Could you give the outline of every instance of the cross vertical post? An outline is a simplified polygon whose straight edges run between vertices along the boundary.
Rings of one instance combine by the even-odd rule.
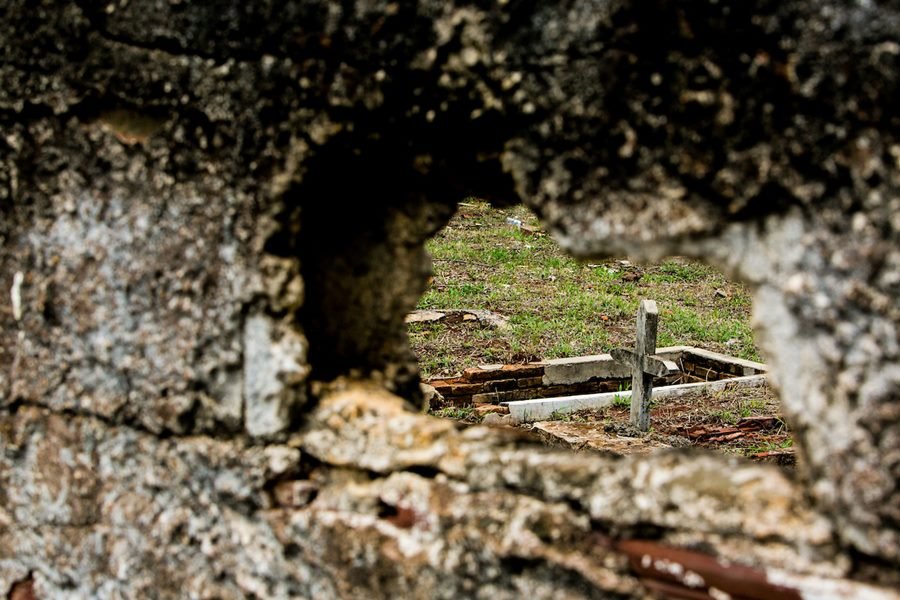
[[[647,431],[649,427],[649,409],[652,396],[653,377],[662,377],[678,372],[677,364],[655,355],[657,339],[658,312],[655,300],[641,300],[637,320],[635,350],[613,349],[610,354],[616,361],[629,364],[632,372],[631,413],[630,419],[631,425],[641,431]]]
[[[636,344],[632,362],[633,367],[632,376],[632,391],[630,421],[631,425],[641,431],[647,431],[649,427],[649,412],[652,393],[652,382],[655,375],[645,372],[642,357],[655,354],[656,350],[658,323],[658,309],[655,301],[645,299],[640,302],[637,320],[636,335]]]

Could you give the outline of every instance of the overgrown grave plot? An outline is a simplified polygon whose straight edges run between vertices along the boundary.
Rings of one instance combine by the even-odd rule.
[[[653,379],[654,391],[650,407],[651,419],[649,432],[640,432],[631,424],[630,369],[607,354],[514,365],[486,365],[468,369],[458,378],[430,380],[443,397],[441,406],[432,408],[435,414],[469,423],[478,423],[492,413],[504,416],[487,418],[486,422],[522,427],[533,432],[550,445],[567,447],[577,451],[606,451],[622,454],[642,453],[666,447],[702,447],[784,465],[794,464],[792,438],[781,416],[777,397],[766,384],[765,365],[696,348],[682,347],[659,348],[655,354],[678,365],[678,373]]]
[[[630,367],[616,360],[607,353],[518,364],[491,364],[468,368],[458,377],[431,379],[427,381],[442,396],[431,407],[435,409],[449,406],[464,407],[486,404],[514,404],[521,414],[520,421],[533,421],[550,415],[607,405],[620,396],[626,399],[630,396],[632,377]],[[678,371],[652,379],[657,394],[691,393],[697,384],[716,385],[709,382],[721,382],[723,387],[730,380],[761,385],[766,368],[763,364],[687,346],[659,348],[655,354],[678,365]],[[560,404],[566,397],[572,400]]]

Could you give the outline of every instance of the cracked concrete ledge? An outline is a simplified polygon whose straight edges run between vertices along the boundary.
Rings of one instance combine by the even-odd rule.
[[[178,590],[196,596],[242,597],[250,592],[260,597],[389,595],[394,594],[449,598],[468,591],[491,589],[492,576],[505,581],[509,560],[529,565],[512,578],[541,596],[543,570],[558,572],[555,593],[583,593],[591,589],[629,598],[644,594],[617,542],[650,537],[652,548],[687,547],[715,540],[718,563],[750,566],[770,581],[808,595],[848,592],[871,598],[900,598],[892,591],[843,579],[850,565],[840,555],[827,520],[815,514],[802,500],[802,491],[775,468],[677,452],[636,460],[575,456],[481,427],[459,429],[454,423],[407,412],[403,400],[371,384],[351,383],[323,398],[304,429],[285,443],[254,447],[200,436],[167,439],[82,416],[65,417],[31,406],[0,414],[0,432],[10,432],[0,466],[5,501],[0,506],[0,547],[17,549],[0,557],[0,592],[32,572],[39,597],[101,594],[113,580],[122,594],[166,596]],[[214,545],[218,564],[231,565],[217,577],[205,564]],[[314,491],[298,501],[279,490],[302,485]],[[465,548],[485,531],[490,532],[490,545]],[[449,546],[438,543],[447,536],[461,540]],[[152,547],[141,542],[148,533],[157,541]],[[16,467],[24,461],[35,465],[29,472]]]
[[[585,409],[596,409],[610,406],[617,401],[631,398],[631,389],[618,392],[583,394],[518,401],[501,402],[500,404],[507,407],[514,423],[528,423],[548,419],[554,414],[567,414]],[[751,375],[715,381],[655,387],[652,392],[653,399],[682,397],[686,398],[703,394],[739,388],[761,387],[767,385],[767,375]]]

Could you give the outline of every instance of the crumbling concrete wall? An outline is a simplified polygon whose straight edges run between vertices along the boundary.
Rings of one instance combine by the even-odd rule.
[[[637,3],[604,1],[554,3],[224,2],[213,5],[146,0],[104,3],[9,0],[0,27],[0,287],[8,298],[0,307],[0,594],[30,589],[39,597],[282,597],[637,596],[689,563],[711,585],[728,567],[702,554],[752,568],[758,597],[797,593],[889,597],[900,563],[898,293],[900,286],[900,123],[897,118],[900,8],[896,3]],[[725,268],[755,289],[758,331],[781,388],[803,464],[800,482],[770,468],[681,452],[630,460],[569,456],[493,430],[456,426],[415,413],[417,373],[404,336],[403,317],[421,293],[430,266],[422,243],[448,220],[458,199],[469,193],[532,204],[566,247],[580,256],[690,254]]]

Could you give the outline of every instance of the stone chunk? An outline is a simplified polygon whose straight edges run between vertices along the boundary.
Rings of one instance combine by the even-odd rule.
[[[494,427],[514,427],[516,424],[513,420],[511,415],[502,415],[495,413],[489,413],[484,418],[482,422],[483,425]]]
[[[647,436],[637,437],[625,437],[605,431],[603,423],[578,423],[558,421],[545,421],[532,424],[532,429],[544,442],[551,446],[565,447],[577,451],[588,451],[607,452],[618,455],[645,455],[657,450],[669,448],[671,446]]]
[[[305,402],[305,389],[304,382],[309,370],[306,364],[306,341],[296,330],[288,327],[280,327],[267,316],[257,315],[247,318],[244,330],[245,349],[244,377],[245,427],[250,436],[267,437],[285,432],[289,425],[293,409]]]
[[[435,322],[441,320],[446,316],[445,313],[431,310],[416,310],[405,317],[406,324],[426,322]]]
[[[628,366],[616,363],[609,354],[596,355],[544,361],[543,384],[548,385],[565,385],[583,382],[596,378],[624,378],[629,377],[631,373]]]
[[[421,390],[425,406],[432,409],[442,406],[445,400],[443,395],[433,386],[425,383],[420,383],[420,390]]]
[[[449,309],[447,310],[416,310],[408,314],[405,318],[406,324],[417,323],[431,323],[442,321],[449,324],[453,324],[465,321],[477,322],[485,326],[500,329],[506,329],[510,326],[506,317],[488,310],[478,309]]]
[[[505,414],[509,414],[509,407],[495,404],[476,404],[474,408],[476,415],[481,416],[485,416],[490,413]]]

